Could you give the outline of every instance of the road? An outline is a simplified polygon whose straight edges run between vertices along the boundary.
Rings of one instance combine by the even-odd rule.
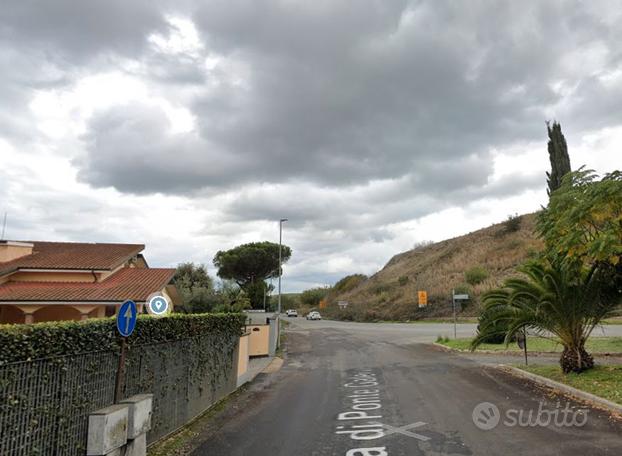
[[[205,441],[192,454],[196,456],[219,455],[300,456],[470,455],[532,454],[543,455],[622,455],[622,422],[612,418],[606,413],[535,388],[530,384],[463,356],[444,352],[425,344],[449,329],[448,325],[364,324],[337,322],[313,322],[297,319],[286,333],[287,349],[283,367],[274,374],[263,374],[216,419],[216,425],[206,432]],[[467,335],[473,330],[472,325],[461,325],[459,334]]]

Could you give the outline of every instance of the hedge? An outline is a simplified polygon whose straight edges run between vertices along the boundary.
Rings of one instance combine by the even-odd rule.
[[[116,321],[113,317],[104,319],[93,319],[80,322],[70,321],[40,323],[29,325],[0,325],[0,366],[7,363],[101,351],[118,351],[120,339],[116,327]],[[218,333],[225,337],[233,334],[240,335],[246,319],[246,315],[234,313],[226,314],[174,314],[160,319],[146,315],[139,315],[134,332],[127,338],[128,346],[160,343],[198,337],[206,333]]]

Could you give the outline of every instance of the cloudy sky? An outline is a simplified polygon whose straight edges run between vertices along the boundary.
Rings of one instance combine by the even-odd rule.
[[[285,271],[284,288],[291,291],[332,282],[351,272],[373,273],[393,255],[422,240],[440,240],[504,220],[508,214],[534,211],[546,201],[544,172],[549,169],[545,120],[558,118],[568,140],[573,167],[584,165],[602,172],[622,168],[622,10],[618,1],[441,1],[331,0],[297,1],[5,0],[0,17],[0,213],[8,212],[7,239],[136,242],[147,243],[146,256],[152,267],[193,261],[209,263],[217,250],[256,240],[278,240],[278,218],[288,217],[283,239],[295,252]]]

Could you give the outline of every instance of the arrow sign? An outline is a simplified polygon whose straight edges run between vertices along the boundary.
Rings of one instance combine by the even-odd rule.
[[[120,335],[124,337],[128,337],[132,333],[136,325],[137,311],[136,305],[133,301],[129,300],[124,302],[121,306],[117,315],[117,328]]]

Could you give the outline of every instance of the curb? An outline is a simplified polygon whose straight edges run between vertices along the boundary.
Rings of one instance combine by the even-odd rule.
[[[434,342],[430,345],[432,345],[439,348],[444,351],[449,352],[457,352],[455,353],[461,352],[457,350],[446,346],[436,342]]]
[[[524,356],[523,351],[497,350],[477,350],[473,352],[467,350],[449,347],[433,341],[432,345],[436,346],[448,352],[471,354],[475,355],[480,354],[500,355],[507,356]],[[540,351],[529,351],[528,353],[530,357],[558,355],[559,356],[562,352]],[[591,353],[596,358],[622,358],[622,353],[612,353],[606,352],[604,353]]]
[[[272,360],[269,365],[264,368],[260,373],[264,373],[269,374],[278,372],[281,368],[284,362],[283,358],[276,356],[272,359]]]
[[[573,387],[547,378],[536,374],[531,373],[515,367],[503,364],[498,364],[497,368],[512,375],[529,380],[541,386],[544,386],[554,390],[584,401],[588,402],[592,404],[596,404],[608,410],[622,415],[622,405],[616,403],[609,400]]]
[[[471,354],[476,355],[480,354],[489,355],[514,356],[524,356],[523,351],[497,350],[480,350],[472,351],[468,350],[449,347],[445,345],[435,342],[431,344],[438,347],[447,352],[462,354]],[[537,357],[539,356],[546,355],[544,356],[559,354],[558,352],[529,352],[529,356]]]

